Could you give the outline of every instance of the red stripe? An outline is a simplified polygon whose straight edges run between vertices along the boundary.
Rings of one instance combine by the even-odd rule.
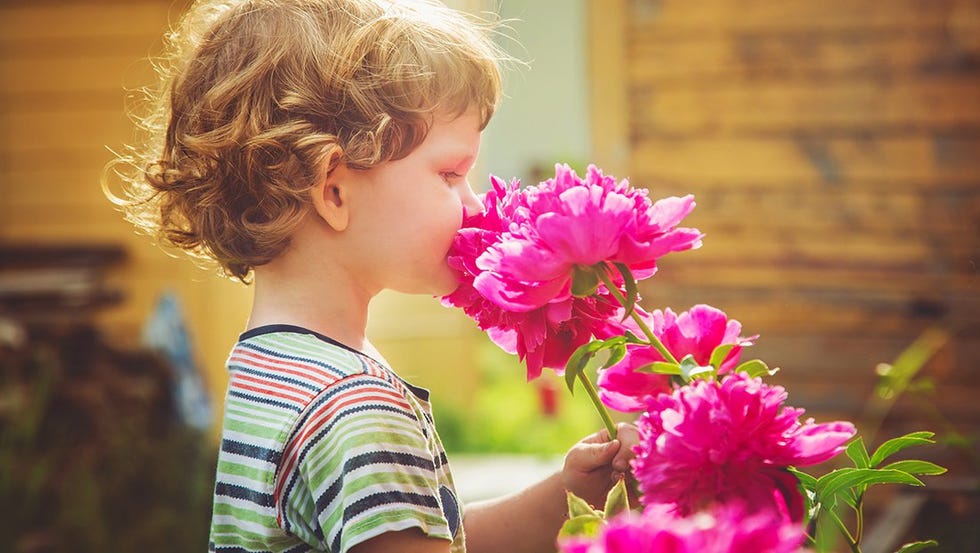
[[[273,396],[290,401],[300,406],[304,405],[306,402],[301,398],[298,399],[294,396],[275,391],[276,390],[265,389],[258,387],[245,385],[240,383],[236,383],[233,388],[240,390],[245,390],[268,396]]]
[[[339,377],[324,374],[323,369],[311,363],[306,363],[284,360],[241,348],[236,348],[230,357],[230,361],[239,361],[246,365],[273,370],[284,373],[306,378],[324,386],[336,381]],[[300,371],[288,367],[295,367],[307,370]]]
[[[232,383],[233,386],[242,386],[239,381],[247,381],[256,384],[268,387],[271,394],[273,390],[281,392],[287,392],[297,397],[299,401],[306,403],[315,396],[315,392],[311,392],[310,390],[289,385],[273,379],[267,379],[239,373],[234,376]]]

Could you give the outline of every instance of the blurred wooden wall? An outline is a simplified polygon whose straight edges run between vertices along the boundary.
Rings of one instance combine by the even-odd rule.
[[[103,167],[114,157],[108,148],[119,150],[134,137],[125,111],[126,91],[152,83],[153,73],[145,58],[159,52],[160,40],[169,20],[179,16],[182,3],[169,0],[9,1],[0,3],[0,242],[23,244],[120,244],[127,250],[128,260],[109,277],[125,296],[124,302],[96,315],[101,329],[120,345],[136,346],[142,325],[160,293],[174,290],[185,308],[198,359],[212,393],[213,401],[220,406],[226,378],[223,366],[228,349],[243,326],[251,302],[245,287],[214,276],[184,259],[174,259],[151,245],[146,237],[138,236],[104,197],[99,184]]]
[[[591,1],[593,108],[597,160],[611,173],[652,189],[653,197],[694,193],[698,206],[688,222],[707,233],[702,250],[669,256],[645,288],[645,306],[684,309],[695,303],[711,303],[743,322],[746,334],[762,334],[752,353],[783,369],[779,380],[788,385],[793,402],[823,414],[854,417],[873,387],[876,363],[890,361],[925,329],[939,324],[954,336],[927,369],[936,380],[936,399],[962,430],[976,434],[980,419],[976,396],[980,389],[980,46],[980,3],[976,0],[792,0],[777,2],[766,0],[595,0]],[[900,402],[892,419],[906,417],[901,424],[937,427],[912,405]]]

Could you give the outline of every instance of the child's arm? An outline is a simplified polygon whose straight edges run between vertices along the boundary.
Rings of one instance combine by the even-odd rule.
[[[602,507],[607,492],[619,476],[627,472],[629,459],[633,456],[632,447],[638,442],[635,427],[620,423],[618,440],[609,441],[605,430],[583,439],[567,453],[562,471],[518,493],[496,500],[474,504],[466,509],[464,523],[468,553],[494,553],[504,551],[511,553],[553,553],[556,548],[556,537],[561,526],[567,518],[566,489],[585,499],[591,504]]]
[[[357,545],[350,549],[350,553],[389,553],[393,552],[406,553],[450,553],[450,544],[448,540],[426,537],[417,527],[407,530],[395,532],[388,532]]]

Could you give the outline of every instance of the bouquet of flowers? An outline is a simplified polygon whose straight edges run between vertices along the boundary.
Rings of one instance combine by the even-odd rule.
[[[529,188],[491,176],[491,188],[483,197],[484,211],[468,217],[456,238],[448,260],[459,276],[459,287],[442,302],[465,310],[501,349],[521,357],[531,381],[548,368],[563,374],[570,392],[582,385],[613,438],[617,431],[607,408],[638,414],[639,443],[632,466],[642,505],[630,507],[625,480],[611,490],[604,509],[599,511],[573,495],[569,495],[569,518],[558,540],[563,553],[746,552],[794,552],[806,547],[823,548],[823,528],[837,528],[853,552],[860,552],[863,495],[870,485],[884,483],[923,485],[917,476],[941,474],[945,469],[924,461],[885,462],[893,454],[909,446],[932,443],[932,432],[918,432],[888,441],[870,454],[851,423],[800,421],[804,410],[786,406],[787,391],[762,380],[775,373],[761,359],[742,360],[743,352],[758,336],[742,336],[741,324],[713,306],[697,305],[679,314],[668,308],[648,312],[640,307],[637,281],[653,277],[661,256],[700,247],[703,236],[699,230],[679,226],[695,205],[692,195],[651,201],[647,191],[616,180],[590,165],[583,179],[566,165],[556,165],[556,176]],[[830,460],[844,451],[855,465],[816,477],[797,469]],[[856,512],[856,528],[852,531],[839,513],[846,506]],[[936,544],[931,541],[908,544],[899,551],[908,553]],[[585,369],[597,364],[598,378],[594,384]]]

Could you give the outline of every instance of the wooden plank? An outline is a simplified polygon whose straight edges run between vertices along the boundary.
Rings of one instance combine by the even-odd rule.
[[[878,378],[876,367],[881,363],[892,363],[900,353],[918,337],[914,335],[901,335],[870,337],[821,337],[805,334],[785,336],[768,336],[764,334],[757,341],[756,345],[744,350],[743,358],[771,359],[773,366],[782,367],[778,376],[781,381],[808,384],[815,379],[852,380],[866,390],[869,396]],[[939,385],[980,385],[980,371],[974,371],[967,365],[958,362],[951,354],[964,345],[976,341],[968,337],[951,334],[950,340],[923,368],[919,375],[931,378]]]
[[[169,18],[178,18],[186,2],[173,2],[165,0],[130,2],[109,2],[103,1],[8,4],[0,5],[0,37],[4,37],[3,44],[15,44],[27,41],[71,40],[95,36],[110,37],[154,36],[163,34]]]
[[[849,194],[788,193],[776,189],[768,194],[756,194],[733,190],[725,194],[702,193],[692,186],[699,207],[682,224],[698,228],[707,234],[705,245],[709,246],[713,240],[750,242],[769,239],[773,236],[784,236],[788,239],[814,241],[842,241],[857,236],[880,242],[885,247],[892,243],[912,241],[934,245],[937,240],[945,244],[969,242],[980,233],[970,231],[980,229],[980,189],[972,194],[951,194],[940,200],[885,195],[872,192],[856,192]]]
[[[58,89],[16,92],[4,89],[0,93],[0,118],[8,113],[32,114],[37,113],[52,114],[72,112],[82,109],[92,111],[112,111],[121,113],[131,106],[135,97],[135,91],[130,91],[114,82],[103,86],[89,86],[87,90],[80,87],[73,90],[69,87]],[[85,87],[91,83],[75,83]]]
[[[909,301],[924,302],[923,310],[937,301],[944,304],[949,311],[952,300],[945,298],[978,296],[978,272],[975,262],[941,263],[935,259],[918,259],[905,262],[846,262],[835,260],[800,262],[788,262],[757,257],[721,260],[699,257],[694,253],[689,257],[672,259],[663,263],[662,270],[652,285],[662,282],[680,285],[726,289],[753,288],[766,288],[791,291],[818,289],[833,289],[847,292],[876,291],[907,294]]]
[[[816,337],[866,337],[916,334],[934,322],[934,318],[918,316],[910,307],[910,295],[873,289],[855,290],[830,289],[792,290],[764,285],[751,288],[741,288],[701,285],[697,280],[674,284],[656,278],[640,286],[644,299],[643,305],[647,310],[667,306],[682,310],[699,303],[705,303],[716,306],[742,322],[744,327],[754,333],[777,336],[807,334]],[[977,313],[963,312],[964,322],[971,322],[980,317]],[[980,301],[963,300],[972,308],[980,310]]]
[[[27,153],[55,145],[60,148],[92,151],[97,156],[102,155],[107,144],[117,143],[132,135],[134,126],[122,109],[99,110],[95,109],[90,110],[80,106],[78,110],[40,113],[0,112],[0,146],[11,155],[18,155],[22,152]]]
[[[33,218],[19,216],[19,212],[0,211],[0,238],[10,241],[30,242],[35,241],[52,241],[63,240],[67,236],[84,237],[88,240],[112,241],[132,231],[130,226],[129,228],[117,213],[111,213],[111,208],[106,212],[79,213],[75,212],[55,214],[48,210],[40,210],[33,212]]]
[[[589,108],[592,126],[592,154],[594,161],[610,171],[624,174],[629,172],[630,154],[628,113],[623,108],[628,102],[626,69],[627,65],[625,36],[623,30],[626,24],[626,0],[589,0],[586,5],[588,12],[588,54],[590,93]]]
[[[771,30],[777,29],[783,32],[794,32],[802,30],[852,30],[873,31],[915,28],[942,29],[948,22],[956,0],[894,0],[887,2],[858,2],[851,0],[825,0],[818,2],[807,0],[785,0],[777,3],[766,0],[746,0],[735,2],[728,0],[702,0],[695,2],[680,0],[664,0],[660,2],[635,2],[630,21],[636,33],[654,33],[661,28],[693,32],[701,29],[750,31]]]
[[[4,94],[23,96],[37,93],[52,94],[95,93],[109,91],[116,92],[122,102],[124,87],[135,88],[154,83],[154,75],[149,63],[139,60],[140,52],[116,52],[107,55],[77,58],[66,55],[61,58],[35,60],[20,57],[0,57],[0,80],[3,84]]]
[[[150,26],[145,29],[123,27],[126,23],[118,23],[126,32],[122,34],[99,34],[44,38],[32,37],[0,36],[0,52],[4,59],[19,59],[39,61],[70,57],[74,57],[80,60],[92,57],[105,57],[118,56],[127,54],[135,58],[159,55],[162,47],[164,28],[163,24]]]
[[[878,74],[871,74],[866,77],[824,81],[817,86],[812,82],[781,78],[763,79],[701,79],[676,83],[635,80],[633,86],[634,136],[686,136],[713,133],[766,133],[770,134],[805,133],[835,134],[869,132],[923,132],[962,129],[980,130],[980,80],[973,76],[931,78],[885,78]]]
[[[807,416],[831,412],[850,413],[847,418],[859,424],[864,404],[873,393],[874,378],[863,375],[843,375],[830,380],[822,375],[806,378],[786,378],[781,384],[791,393],[787,404],[807,408]],[[977,384],[938,383],[934,391],[927,396],[948,417],[964,430],[975,427],[980,421],[980,411],[977,407],[975,395]],[[925,423],[934,431],[941,430],[931,422],[926,423],[922,417],[932,410],[923,408],[921,403],[905,395],[893,407],[887,418],[888,426],[905,424],[917,419],[920,426],[909,431],[922,430]],[[901,434],[888,432],[889,437]],[[819,375],[819,371],[805,371]],[[829,420],[824,414],[822,420]]]
[[[799,136],[795,138],[719,137],[711,136],[695,139],[639,138],[634,146],[633,169],[640,182],[702,183],[708,180],[730,186],[761,184],[769,186],[778,183],[793,187],[803,184],[823,183],[829,185],[856,181],[894,184],[938,181],[971,187],[980,181],[980,136],[876,136],[869,134],[862,137],[839,137]]]
[[[769,265],[782,265],[841,266],[845,267],[861,264],[875,266],[879,263],[886,267],[915,267],[915,260],[929,258],[930,246],[921,240],[900,240],[884,244],[879,237],[862,234],[840,235],[838,240],[816,240],[775,230],[767,233],[764,229],[751,234],[748,240],[744,234],[731,235],[717,234],[713,236],[714,240],[705,239],[705,246],[691,254],[705,260],[743,260],[747,263],[765,263]]]
[[[883,293],[915,295],[917,291],[927,298],[942,280],[939,276],[925,270],[898,269],[882,265],[830,267],[813,264],[791,264],[762,260],[716,261],[699,259],[691,262],[676,260],[649,284],[654,291],[660,281],[682,286],[687,284],[723,289],[764,288],[792,291],[834,288],[841,291],[858,293],[869,290]]]
[[[689,219],[697,222],[699,226],[734,226],[742,224],[760,224],[770,227],[790,226],[824,231],[834,229],[853,231],[919,231],[932,227],[933,221],[925,221],[924,207],[927,201],[922,193],[902,191],[887,195],[861,189],[844,191],[826,187],[813,190],[778,187],[764,188],[736,188],[699,190],[698,186],[691,185],[697,206]],[[764,216],[757,219],[754,214]],[[940,225],[945,221],[934,221]],[[980,196],[979,191],[973,196]]]
[[[104,155],[99,158],[93,157],[86,162],[68,167],[53,165],[42,166],[22,171],[8,171],[0,170],[0,196],[6,202],[22,204],[37,203],[38,199],[48,201],[62,198],[87,204],[94,201],[106,202],[101,190],[100,181],[104,166],[114,156],[108,151],[104,149]],[[112,187],[119,183],[111,182]]]
[[[689,81],[768,78],[810,82],[873,75],[895,75],[903,78],[912,75],[962,74],[972,72],[974,66],[969,51],[958,46],[946,29],[914,29],[877,33],[864,29],[842,32],[789,32],[778,30],[766,33],[730,33],[712,29],[696,34],[675,32],[668,28],[659,27],[649,32],[637,32],[630,35],[628,44],[629,76],[631,83]]]

